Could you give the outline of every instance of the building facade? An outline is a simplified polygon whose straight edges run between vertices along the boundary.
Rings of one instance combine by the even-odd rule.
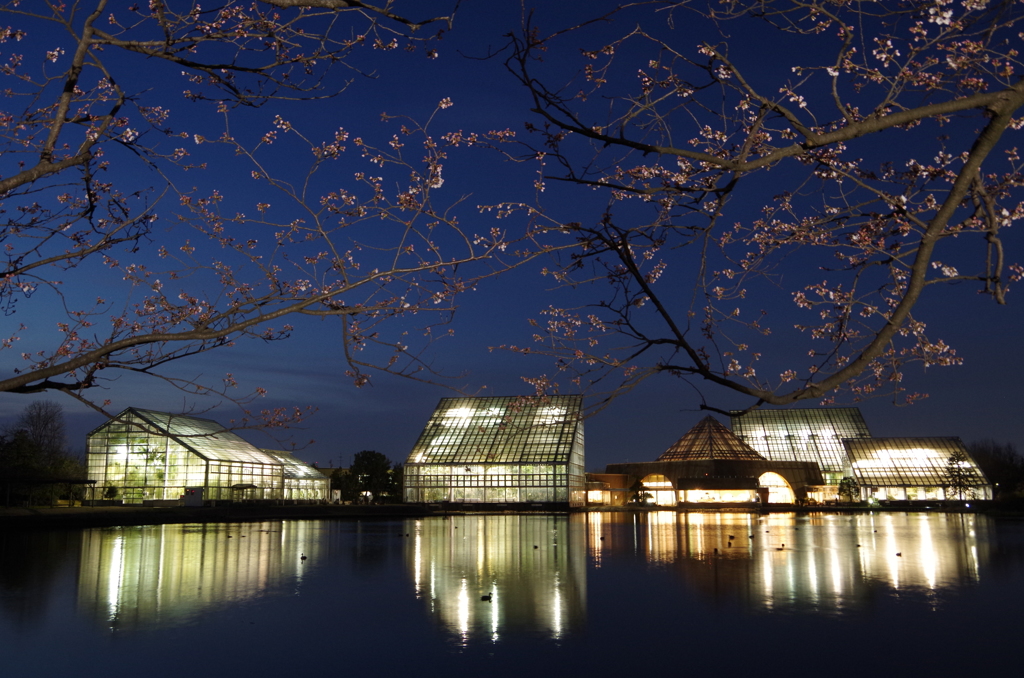
[[[816,487],[822,483],[822,477],[817,463],[812,461],[768,460],[710,415],[696,425],[653,462],[610,464],[605,471],[610,474],[625,474],[631,483],[639,483],[638,491],[645,493],[649,503],[664,506],[695,503],[705,504],[790,503],[805,499],[808,487]]]
[[[819,465],[826,485],[837,486],[848,470],[847,456],[843,439],[870,438],[871,434],[859,409],[855,407],[835,407],[831,408],[799,408],[782,410],[758,409],[743,413],[733,413],[730,418],[732,430],[739,439],[770,461],[789,461],[814,462]]]
[[[406,502],[415,503],[451,502],[505,504],[559,504],[581,507],[585,502],[583,422],[581,418],[582,396],[552,396],[548,397],[470,397],[442,399],[413,448],[404,466],[403,495]]]
[[[890,501],[924,501],[945,500],[956,501],[987,500],[993,498],[993,488],[982,471],[970,456],[960,439],[953,437],[922,437],[918,438],[885,438],[851,439],[844,441],[848,456],[848,475],[856,481],[861,500]]]
[[[262,451],[212,420],[135,408],[129,408],[90,433],[87,442],[88,477],[95,482],[92,499],[120,500],[127,504],[177,502],[187,494],[205,501],[279,501],[292,498],[315,501],[326,500],[330,480],[284,451]]]

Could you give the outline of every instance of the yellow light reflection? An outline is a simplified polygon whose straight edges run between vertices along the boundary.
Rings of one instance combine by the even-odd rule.
[[[417,520],[414,535],[414,561],[415,565],[414,574],[414,578],[415,592],[418,599],[422,594],[422,538],[419,529],[420,524]]]
[[[928,588],[933,589],[936,587],[937,579],[936,581],[938,566],[938,552],[933,543],[930,524],[926,521],[922,521],[920,528],[920,558],[922,566],[922,573],[925,579]]]
[[[311,563],[318,556],[320,539],[307,524],[275,521],[260,523],[205,525],[188,524],[85,530],[79,568],[78,605],[80,609],[114,627],[171,626],[186,622],[211,609],[254,597],[287,581],[301,581],[303,570],[309,568],[300,558],[304,553]]]
[[[765,609],[799,607],[834,613],[854,609],[870,601],[884,585],[895,592],[932,592],[979,578],[980,563],[988,557],[991,540],[986,538],[992,524],[984,516],[931,513],[839,514],[749,513],[649,511],[632,513],[596,512],[588,516],[588,538],[605,537],[600,546],[590,543],[590,552],[607,557],[616,550],[642,552],[650,563],[671,564],[700,594],[725,598],[741,598],[750,607]],[[637,542],[627,543],[630,535]]]
[[[465,641],[468,638],[469,624],[469,608],[468,583],[466,579],[462,578],[460,582],[459,592],[457,600],[457,620],[459,633]]]
[[[431,574],[428,595],[432,603],[431,611],[439,623],[468,643],[475,638],[492,641],[514,629],[547,629],[551,638],[562,637],[568,630],[582,624],[585,617],[586,563],[587,515],[578,514],[573,516],[496,515],[486,516],[457,516],[425,519],[419,522],[421,541],[408,540],[406,550],[407,564],[415,585],[416,573],[429,567]]]
[[[108,607],[108,620],[112,622],[116,621],[119,607],[119,598],[121,589],[123,561],[122,557],[123,547],[123,538],[119,534],[115,539],[112,547],[111,564],[109,568],[108,582],[108,588],[111,594],[108,598],[107,609]]]
[[[601,567],[601,556],[604,539],[604,532],[602,529],[601,513],[592,512],[586,514],[587,518],[588,536],[588,548],[592,564],[596,567]]]
[[[562,613],[562,594],[558,574],[556,571],[554,585],[554,598],[551,618],[552,638],[557,639],[562,636]]]

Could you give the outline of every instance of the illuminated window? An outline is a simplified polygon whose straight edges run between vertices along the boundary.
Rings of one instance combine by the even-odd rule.
[[[759,477],[758,482],[761,487],[767,487],[769,491],[768,503],[774,503],[791,504],[795,502],[795,495],[790,485],[783,477],[776,473],[772,472],[766,472]]]

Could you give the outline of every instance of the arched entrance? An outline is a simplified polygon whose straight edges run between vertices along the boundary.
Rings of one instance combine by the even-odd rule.
[[[780,475],[774,472],[767,472],[758,477],[758,483],[760,487],[767,487],[769,491],[768,503],[774,503],[791,504],[795,503],[795,495],[789,483]]]
[[[673,485],[666,476],[659,474],[649,474],[642,479],[641,483],[645,491],[651,495],[650,503],[661,506],[675,506],[677,503],[677,494]]]

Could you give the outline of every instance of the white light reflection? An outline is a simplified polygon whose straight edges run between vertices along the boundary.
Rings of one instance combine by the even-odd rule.
[[[932,539],[930,523],[926,520],[920,522],[919,530],[920,538],[920,560],[927,587],[934,590],[937,584],[938,554]]]
[[[460,587],[457,601],[458,629],[463,641],[468,640],[469,626],[469,609],[468,586],[467,580],[463,578],[460,583]]]
[[[552,613],[552,638],[559,639],[562,635],[562,595],[559,577],[557,571],[555,574]]]
[[[816,605],[819,601],[820,597],[819,585],[820,581],[814,556],[813,553],[807,560],[808,565],[807,570],[807,579],[810,586],[810,594],[811,602]]]
[[[991,541],[976,536],[977,522],[990,520],[982,516],[952,516],[935,513],[873,513],[842,515],[751,514],[644,511],[640,512],[591,514],[588,535],[599,534],[594,523],[600,521],[600,535],[606,537],[600,548],[604,558],[631,551],[627,530],[637,541],[637,547],[651,564],[670,565],[699,595],[736,600],[759,609],[809,608],[838,615],[856,610],[886,591],[891,595],[925,595],[935,601],[934,592],[979,579],[979,565],[988,557]],[[674,514],[674,524],[660,514]]]
[[[490,609],[491,613],[491,638],[492,642],[497,642],[499,639],[499,611],[501,608],[503,602],[500,598],[495,587],[488,593],[492,596]]]
[[[419,528],[420,522],[416,521],[414,529],[414,585],[417,598],[422,597],[422,539]]]
[[[319,536],[306,525],[297,525],[287,530],[279,521],[238,525],[165,525],[109,530],[97,529],[84,531],[78,579],[78,606],[83,612],[119,629],[174,626],[188,622],[204,612],[262,595],[269,589],[293,585],[301,581],[303,571],[313,567],[319,553]],[[303,553],[309,557],[305,564],[299,558]]]
[[[883,557],[889,569],[891,584],[895,590],[900,588],[900,578],[899,567],[902,556],[902,552],[897,548],[895,532],[892,528],[891,521],[887,520],[881,527],[885,532],[884,546],[885,550]]]
[[[430,588],[431,610],[432,612],[436,611],[437,594],[436,573],[435,568],[433,563],[431,563],[430,572]]]
[[[842,574],[839,553],[838,549],[832,548],[830,551],[830,571],[832,583],[832,591],[833,595],[836,600],[841,600],[843,595],[843,587]]]
[[[774,609],[774,599],[775,595],[774,586],[774,565],[771,553],[766,550],[762,550],[761,555],[761,560],[763,571],[762,575],[763,589],[763,597],[765,609]]]
[[[119,611],[121,587],[123,578],[124,557],[123,559],[124,538],[120,534],[113,540],[112,551],[110,558],[107,584],[108,592],[108,620],[112,622],[116,621]]]
[[[489,643],[507,637],[510,629],[545,629],[550,638],[564,637],[568,630],[582,623],[585,613],[586,570],[588,525],[586,514],[572,516],[492,515],[425,518],[419,527],[420,542],[406,540],[408,570],[415,586],[417,572],[429,570],[431,579],[431,614],[460,642],[470,644],[475,640]]]

